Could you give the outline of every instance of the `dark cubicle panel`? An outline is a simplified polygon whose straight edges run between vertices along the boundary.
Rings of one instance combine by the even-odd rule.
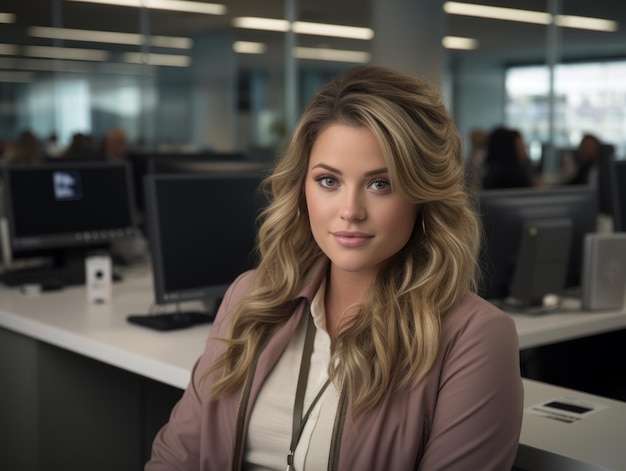
[[[618,160],[614,161],[613,166],[615,189],[615,200],[614,198],[615,205],[613,213],[613,220],[614,230],[618,232],[626,232],[626,159],[624,160]]]
[[[141,470],[149,457],[153,440],[158,431],[167,421],[172,408],[182,395],[182,390],[8,330],[0,328],[0,376],[9,387],[0,387],[0,415],[2,422],[0,429],[0,469],[26,471],[53,470],[82,471]]]

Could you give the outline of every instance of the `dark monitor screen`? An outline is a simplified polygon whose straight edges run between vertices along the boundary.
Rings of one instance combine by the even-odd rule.
[[[529,221],[571,220],[571,233],[569,262],[566,279],[566,287],[579,287],[581,282],[581,270],[585,234],[595,232],[597,224],[598,208],[598,198],[596,189],[585,185],[570,186],[541,189],[528,188],[520,189],[486,190],[480,193],[479,207],[484,229],[484,238],[480,261],[483,272],[483,280],[480,294],[488,300],[509,297],[509,288],[516,264],[524,224]]]
[[[615,158],[613,146],[607,145],[602,145],[600,155],[598,161],[598,167],[597,188],[599,201],[598,202],[599,212],[613,217],[617,209],[616,203],[617,193],[615,175]]]
[[[3,171],[5,207],[11,250],[17,255],[23,251],[72,247],[87,247],[97,245],[134,234],[136,225],[133,203],[133,193],[129,168],[125,163],[99,162],[76,162],[52,165],[9,167]]]
[[[146,213],[151,251],[156,303],[161,304],[200,299],[217,298],[222,296],[226,288],[239,274],[255,265],[256,220],[260,209],[264,204],[264,199],[258,188],[264,175],[262,172],[239,172],[233,173],[181,174],[148,175],[145,180],[146,196]]]

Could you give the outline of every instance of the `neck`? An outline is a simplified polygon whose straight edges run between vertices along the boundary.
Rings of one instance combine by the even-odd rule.
[[[366,294],[372,283],[374,277],[370,274],[339,272],[331,269],[327,281],[325,296],[325,302],[326,324],[329,335],[334,338],[342,322],[357,314],[361,304]]]

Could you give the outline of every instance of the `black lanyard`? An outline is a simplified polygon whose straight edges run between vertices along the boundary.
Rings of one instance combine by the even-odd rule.
[[[311,314],[309,311],[306,329],[305,339],[294,404],[293,416],[292,435],[289,450],[287,457],[287,471],[293,471],[293,456],[305,425],[311,412],[330,382],[329,378],[319,391],[303,416],[303,406],[307,383],[310,369],[311,357],[313,350],[316,328]]]

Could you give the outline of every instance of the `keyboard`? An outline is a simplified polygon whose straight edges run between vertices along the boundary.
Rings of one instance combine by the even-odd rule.
[[[72,280],[68,273],[62,269],[54,267],[37,267],[33,268],[20,269],[13,271],[9,271],[0,275],[0,282],[9,287],[17,287],[23,285],[34,284],[42,286],[42,290],[53,289],[59,289],[71,284],[79,284],[84,283],[84,274],[81,281],[80,276],[74,276]]]
[[[183,311],[183,312],[152,314],[132,314],[127,316],[128,322],[156,330],[163,331],[179,330],[199,325],[213,322],[215,316],[207,312],[195,311]]]
[[[84,270],[69,270],[58,267],[45,266],[39,267],[26,268],[10,271],[0,274],[0,282],[9,287],[18,287],[24,285],[32,284],[39,285],[43,291],[58,289],[68,286],[81,285],[85,284],[85,275]],[[118,282],[122,280],[122,276],[114,271],[112,278],[114,282]]]

